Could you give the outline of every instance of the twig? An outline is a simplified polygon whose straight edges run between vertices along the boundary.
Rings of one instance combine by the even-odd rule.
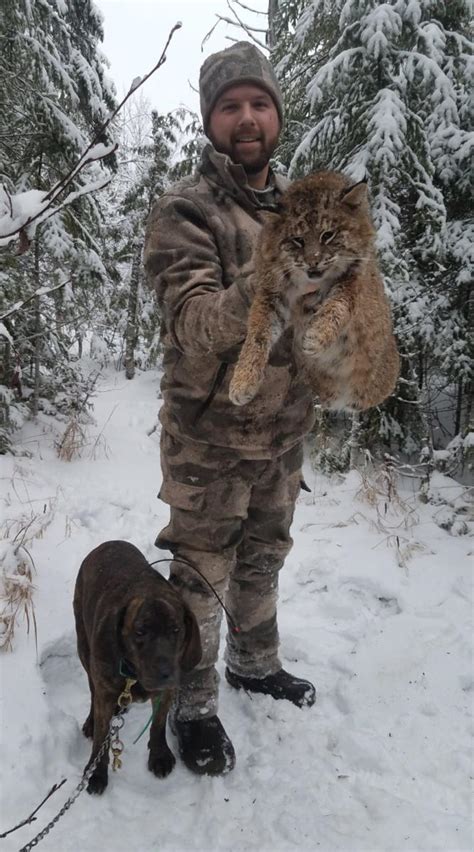
[[[269,14],[266,12],[261,10],[257,10],[252,8],[245,5],[239,0],[233,0],[236,4],[247,11],[249,11],[254,14],[267,16]]]
[[[30,824],[36,820],[36,816],[35,815],[45,803],[51,795],[61,788],[67,779],[65,778],[58,784],[54,784],[48,793],[42,801],[32,813],[24,820],[14,827],[5,832],[0,835],[0,839],[3,839],[12,833],[25,825]]]
[[[232,13],[237,18],[237,22],[227,17],[216,14],[217,20],[209,32],[204,37],[201,43],[201,53],[205,44],[211,36],[214,31],[220,23],[226,23],[231,26],[243,29],[248,36],[262,49],[268,51],[268,46],[264,44],[254,37],[249,28],[240,20],[235,11],[229,6]],[[262,29],[252,28],[255,32],[262,32],[266,33],[267,31]],[[233,39],[226,35],[226,39],[234,42],[238,39]]]
[[[21,249],[25,250],[26,228],[46,212],[54,203],[63,190],[68,186],[87,163],[95,159],[101,160],[104,156],[108,156],[116,150],[117,144],[109,151],[101,156],[87,156],[99,142],[106,130],[130,96],[145,82],[149,79],[154,72],[163,65],[166,60],[166,51],[176,30],[182,27],[181,22],[177,22],[170,32],[166,44],[157,63],[137,84],[132,86],[127,94],[99,129],[93,139],[77,162],[63,178],[59,180],[56,184],[45,196],[43,201],[49,201],[44,208],[28,218],[24,223],[8,233],[0,235],[3,240],[18,234],[24,235]]]
[[[93,458],[93,454],[104,431],[109,421],[110,421],[118,406],[118,402],[112,410],[109,415],[98,435],[90,452],[90,458]]]
[[[203,49],[205,44],[211,36],[214,31],[221,21],[222,19],[218,18],[218,19],[215,23],[211,29],[204,37],[201,43],[201,52],[203,52]]]
[[[100,140],[108,127],[131,95],[137,91],[137,89],[145,83],[158,68],[162,66],[166,60],[166,51],[174,34],[174,32],[182,26],[181,22],[177,22],[169,33],[167,41],[160,57],[155,66],[134,86],[132,85],[128,92],[116,108],[99,129],[92,141],[76,165],[71,170],[68,175],[59,182],[46,196],[47,199],[60,188],[62,189],[75,175],[81,161],[84,161],[90,151]]]
[[[13,543],[15,543],[20,535],[23,533],[23,537],[21,541],[17,545],[14,550],[15,556],[17,555],[18,551],[22,546],[29,528],[33,525],[37,518],[37,515],[34,515],[25,526],[21,527],[18,531],[13,539]]]
[[[244,23],[237,14],[230,1],[231,0],[227,0],[227,5],[229,9],[236,19],[240,27],[251,37],[251,32],[267,33],[267,29],[263,28],[251,27]],[[266,45],[262,45],[258,40],[254,38],[254,41],[268,51],[268,47]]]

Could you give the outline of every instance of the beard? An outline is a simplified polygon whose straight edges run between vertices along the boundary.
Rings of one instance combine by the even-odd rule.
[[[247,152],[239,146],[236,140],[232,138],[229,146],[221,143],[210,137],[215,150],[230,157],[233,163],[243,167],[247,175],[259,174],[268,164],[278,143],[278,137],[270,140],[260,135],[259,141],[260,143],[259,149]]]

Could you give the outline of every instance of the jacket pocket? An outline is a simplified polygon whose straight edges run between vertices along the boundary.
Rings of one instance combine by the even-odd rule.
[[[203,507],[206,488],[202,486],[198,486],[180,482],[167,480],[163,483],[159,492],[158,497],[164,502],[172,507],[188,511],[200,511]]]

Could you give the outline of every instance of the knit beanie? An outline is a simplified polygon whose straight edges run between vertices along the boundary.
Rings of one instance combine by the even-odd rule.
[[[275,72],[272,66],[260,50],[250,43],[241,41],[222,51],[213,54],[206,59],[201,68],[200,75],[200,104],[204,130],[207,134],[208,124],[212,110],[220,95],[229,87],[242,84],[252,84],[264,89],[273,98],[282,125],[283,103],[282,96]]]

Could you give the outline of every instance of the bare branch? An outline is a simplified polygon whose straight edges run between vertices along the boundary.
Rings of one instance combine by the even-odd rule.
[[[264,11],[254,9],[245,5],[239,0],[233,0],[233,2],[237,4],[239,6],[247,11],[249,11],[254,14],[266,16],[268,15],[268,13]]]
[[[76,171],[79,169],[81,163],[86,159],[88,154],[103,136],[106,130],[130,96],[140,88],[152,75],[159,68],[163,65],[166,60],[166,51],[174,34],[174,32],[182,26],[181,22],[177,22],[170,32],[167,41],[160,57],[156,64],[134,87],[133,83],[128,92],[116,108],[97,131],[96,135],[76,165],[65,178],[62,179],[48,194],[45,198],[49,198],[53,193],[56,194],[59,188],[75,176]]]
[[[229,1],[227,0],[228,7],[236,19],[236,21],[222,15],[216,14],[217,20],[209,32],[204,37],[201,43],[201,53],[205,44],[211,36],[214,31],[220,23],[225,23],[231,26],[241,28],[261,49],[268,51],[268,46],[262,42],[253,35],[253,32],[267,33],[267,29],[256,28],[245,24],[239,17]],[[227,36],[226,35],[226,39],[234,42],[238,40]],[[244,8],[248,8],[242,5],[244,4],[239,3]],[[233,0],[233,2],[237,2],[237,0]]]
[[[203,52],[203,49],[205,44],[211,36],[214,31],[221,22],[223,19],[218,16],[217,15],[218,19],[211,29],[204,37],[201,43],[201,52]]]
[[[0,240],[8,240],[18,234],[20,235],[20,252],[26,251],[29,241],[26,229],[34,222],[42,221],[46,218],[43,214],[52,207],[58,197],[88,163],[95,160],[100,160],[114,152],[118,146],[116,144],[109,149],[99,154],[93,151],[94,147],[98,146],[103,135],[120,110],[131,95],[150,78],[153,73],[166,62],[166,51],[176,30],[182,27],[181,22],[177,22],[170,32],[165,46],[157,63],[139,82],[137,78],[124,98],[99,129],[92,141],[76,163],[70,170],[44,197],[41,201],[46,202],[45,206],[9,233],[0,235]],[[73,192],[69,198],[69,204],[73,197],[79,197]],[[49,214],[54,215],[56,209]],[[84,192],[80,194],[88,194]]]
[[[35,815],[50,797],[52,795],[65,783],[67,779],[63,779],[59,784],[54,784],[40,804],[37,807],[28,817],[11,829],[1,834],[0,835],[0,839],[3,839],[12,833],[25,825],[30,824],[36,820],[36,816]]]
[[[263,28],[251,27],[242,21],[233,7],[231,1],[227,0],[227,5],[229,9],[236,19],[240,27],[249,35],[251,35],[251,32],[267,33],[267,29]],[[267,49],[264,44],[263,46],[266,50]]]

